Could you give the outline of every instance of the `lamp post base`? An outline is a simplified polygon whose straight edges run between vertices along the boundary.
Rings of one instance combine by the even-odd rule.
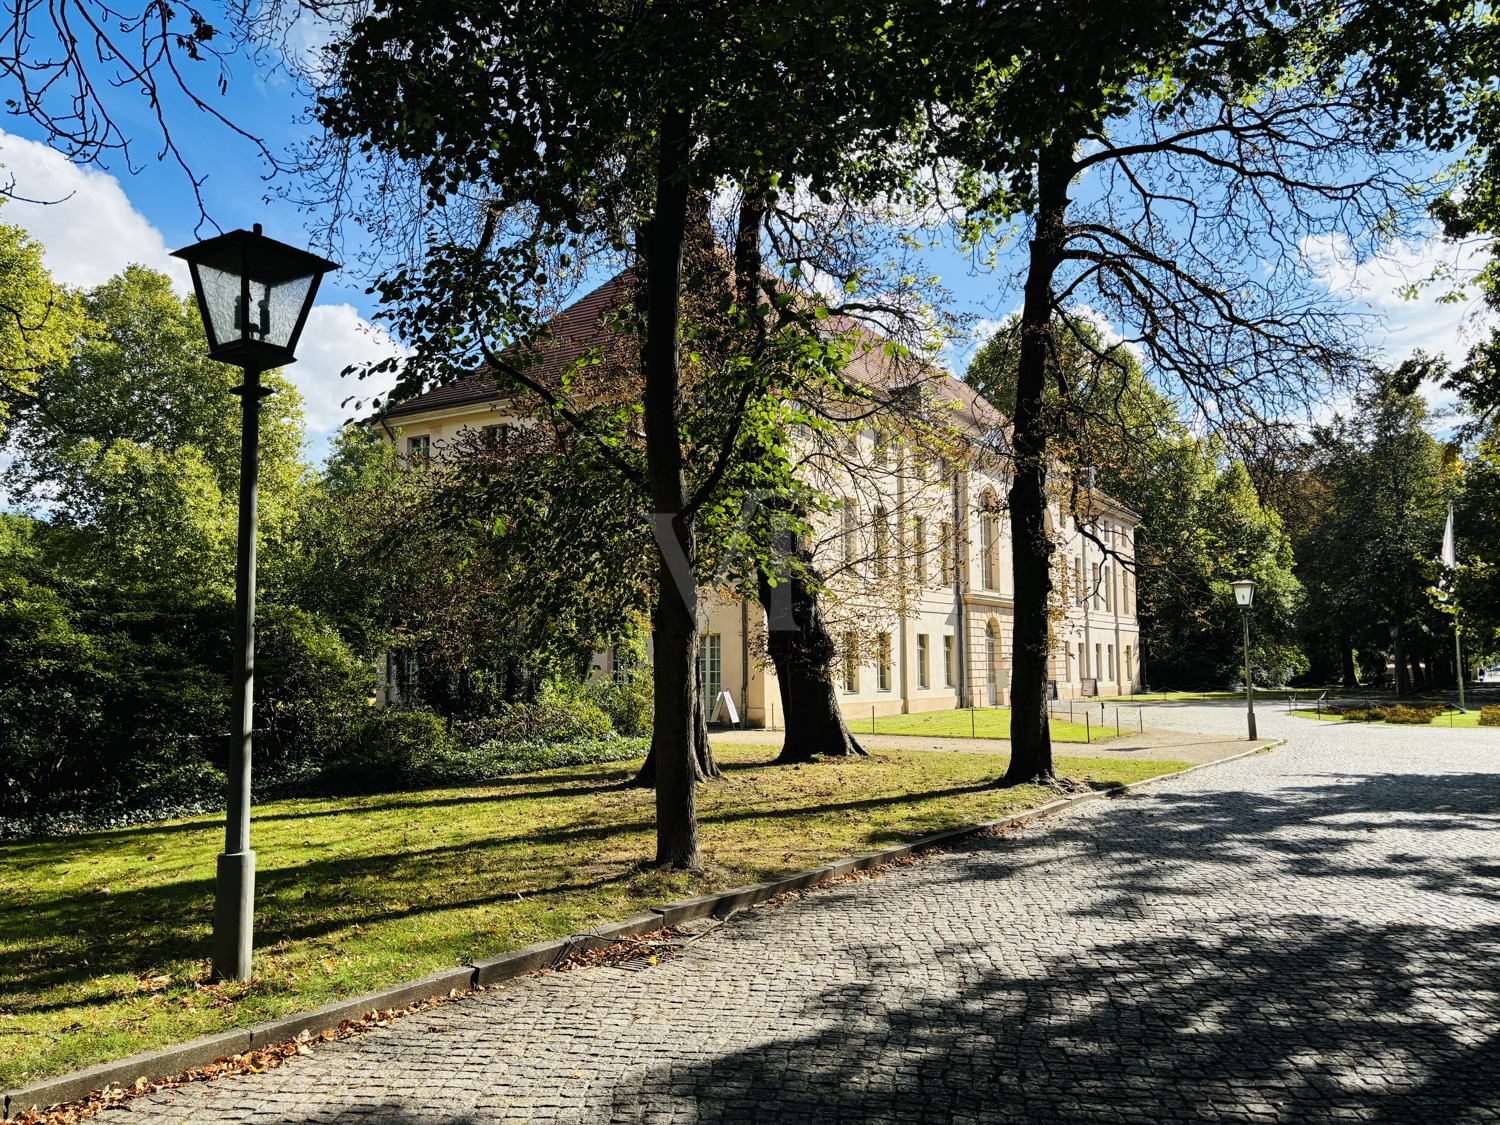
[[[217,981],[243,981],[251,978],[253,908],[255,873],[255,851],[248,850],[238,853],[221,853],[217,858],[216,886],[213,925],[213,979]]]
[[[1248,713],[1248,740],[1253,741],[1258,739],[1256,724],[1256,720],[1253,712]]]

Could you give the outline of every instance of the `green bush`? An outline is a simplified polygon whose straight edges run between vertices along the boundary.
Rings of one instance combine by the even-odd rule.
[[[228,702],[228,606],[222,603],[185,604],[78,583],[34,571],[0,574],[0,818],[4,835],[44,833],[56,818],[82,825],[100,817],[114,821],[134,810],[194,810],[204,802],[222,802]]]
[[[1411,725],[1428,725],[1442,713],[1443,708],[1439,706],[1410,706],[1403,704],[1396,704],[1379,709],[1385,722],[1394,724]]]
[[[419,772],[421,781],[435,783],[477,782],[490,778],[577,765],[615,762],[644,758],[649,750],[650,738],[624,738],[612,735],[606,738],[565,743],[492,741],[469,747],[450,746],[446,752],[428,759]]]
[[[1478,721],[1480,726],[1500,726],[1500,705],[1486,705],[1481,707],[1479,720]]]
[[[648,737],[652,734],[654,711],[654,688],[650,665],[643,665],[633,669],[620,679],[607,675],[594,676],[585,687],[585,697],[599,707],[608,717],[616,732],[625,737]]]
[[[1343,709],[1338,712],[1345,721],[1377,721],[1379,708],[1374,708],[1360,706]]]
[[[529,743],[566,743],[607,740],[616,733],[609,716],[594,703],[582,698],[549,692],[533,702],[504,705],[496,716],[466,722],[460,725],[460,741],[467,746],[476,746],[488,742]]]
[[[270,605],[257,612],[255,755],[257,766],[293,774],[310,764],[324,762],[338,754],[338,748],[368,718],[375,687],[374,665],[359,658],[329,623],[297,607]]]
[[[446,760],[454,750],[453,741],[442,718],[430,712],[414,710],[387,709],[371,713],[350,731],[325,763],[322,775],[325,784],[339,791],[358,792],[398,789],[411,783],[433,763]]]

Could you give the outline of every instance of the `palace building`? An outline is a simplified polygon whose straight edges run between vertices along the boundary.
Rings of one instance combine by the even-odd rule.
[[[819,430],[802,427],[797,437],[799,470],[813,488],[836,500],[816,525],[813,557],[828,586],[825,614],[840,648],[834,676],[846,718],[853,724],[881,715],[1008,705],[1014,610],[1011,527],[1004,506],[1009,489],[1006,420],[960,379],[928,368],[918,396],[888,394],[903,407],[889,416],[837,418]],[[1133,557],[1138,514],[1089,488],[1076,488],[1068,470],[1056,464],[1048,475],[1060,483],[1049,504],[1048,523],[1054,542],[1050,677],[1052,692],[1060,699],[1134,693],[1140,681],[1140,650]],[[751,727],[780,727],[784,720],[775,673],[766,653],[766,615],[758,600],[716,586],[700,590],[700,680],[708,713],[724,721],[721,694],[727,692],[742,722]],[[385,433],[412,459],[435,460],[466,430],[496,436],[533,421],[523,399],[475,376],[391,407],[384,417]],[[611,282],[559,314],[555,350],[577,355],[611,301]],[[884,350],[872,336],[851,362],[849,373],[859,383],[893,385]],[[611,653],[594,658],[601,674],[614,671]],[[916,428],[906,423],[914,410],[923,420]]]

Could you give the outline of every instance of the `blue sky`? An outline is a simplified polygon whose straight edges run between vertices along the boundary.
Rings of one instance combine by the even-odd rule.
[[[161,142],[137,95],[120,94],[113,103],[136,144],[130,162],[116,154],[102,167],[77,167],[47,146],[39,130],[26,120],[0,118],[0,161],[20,197],[56,201],[47,206],[14,198],[0,207],[0,221],[28,228],[47,248],[48,263],[57,281],[80,286],[95,285],[133,261],[169,272],[187,290],[186,273],[167,252],[222,230],[262,223],[268,235],[307,246],[311,220],[276,194],[284,179],[266,180],[267,168],[253,145],[187,104],[167,103],[176,143],[200,177],[208,224],[201,216],[186,174],[169,160],[158,159]],[[1430,298],[1411,303],[1397,297],[1398,286],[1455,255],[1452,249],[1433,241],[1398,245],[1388,261],[1356,270],[1334,242],[1320,247],[1324,284],[1359,309],[1381,313],[1386,324],[1373,341],[1395,362],[1417,347],[1458,356],[1473,333],[1472,306],[1443,305]],[[341,401],[353,393],[366,397],[378,389],[338,378],[345,364],[386,355],[399,346],[370,322],[376,307],[350,272],[326,278],[295,363],[286,372],[305,395],[313,456],[324,453],[328,436],[351,412]],[[226,114],[279,150],[305,136],[302,96],[284,75],[267,74],[242,59],[234,61],[227,94],[220,96],[206,80],[207,97]],[[1013,260],[1002,257],[998,273],[975,274],[967,257],[936,249],[927,255],[928,264],[952,293],[955,310],[972,318],[980,335],[1020,305]],[[965,348],[950,350],[949,363],[961,369]]]

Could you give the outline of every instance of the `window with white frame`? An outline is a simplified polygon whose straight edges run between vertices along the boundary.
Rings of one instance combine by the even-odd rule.
[[[954,647],[956,642],[952,634],[943,636],[943,654],[945,686],[949,688],[954,687],[955,659]]]
[[[928,634],[918,634],[916,640],[916,652],[918,689],[927,689],[929,685],[928,663],[929,659],[928,646]]]
[[[877,639],[877,686],[880,691],[890,691],[892,683],[891,638],[889,633],[880,633]]]
[[[981,575],[984,588],[990,590],[997,590],[999,583],[999,548],[998,517],[993,496],[987,492],[981,502],[980,522],[981,544]]]
[[[721,639],[718,634],[705,634],[700,636],[700,645],[698,657],[699,684],[703,702],[705,716],[712,716],[713,704],[722,690],[722,656]]]

